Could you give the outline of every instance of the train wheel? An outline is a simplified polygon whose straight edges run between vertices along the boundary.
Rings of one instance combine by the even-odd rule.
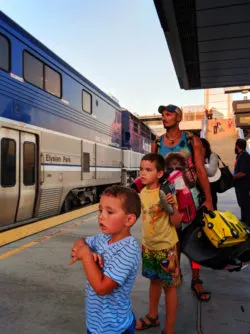
[[[69,194],[66,198],[63,204],[61,211],[61,213],[66,213],[71,211],[77,208],[76,207],[74,204],[74,197],[72,193],[69,193]]]

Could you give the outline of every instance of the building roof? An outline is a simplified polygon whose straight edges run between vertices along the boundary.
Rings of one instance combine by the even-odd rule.
[[[211,88],[249,85],[250,79],[250,1],[236,0],[154,0],[155,5],[169,48],[179,83],[180,87],[184,89]]]

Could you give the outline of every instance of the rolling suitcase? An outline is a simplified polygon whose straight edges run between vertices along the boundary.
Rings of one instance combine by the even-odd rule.
[[[216,248],[230,247],[238,244],[243,242],[247,240],[249,232],[244,224],[237,219],[230,211],[224,212],[212,211],[214,212],[209,212],[204,214],[202,222],[203,230],[210,241]]]

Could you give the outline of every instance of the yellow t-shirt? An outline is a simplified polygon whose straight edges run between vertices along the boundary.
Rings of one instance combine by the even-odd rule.
[[[172,247],[178,242],[178,238],[175,226],[171,225],[169,215],[162,207],[160,203],[159,188],[153,189],[149,189],[143,188],[140,195],[141,199],[142,207],[142,244],[146,247],[150,249],[155,250],[167,249]]]

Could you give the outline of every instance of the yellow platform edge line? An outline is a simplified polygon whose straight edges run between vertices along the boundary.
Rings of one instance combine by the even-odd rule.
[[[26,244],[22,246],[12,250],[6,253],[0,255],[0,260],[2,260],[15,254],[25,249],[37,244],[37,242],[31,242],[28,244]]]
[[[85,208],[75,210],[71,212],[56,216],[29,224],[20,227],[14,228],[9,231],[3,232],[0,233],[0,246],[2,246],[29,236],[34,234],[56,226],[67,222],[80,217],[94,212],[98,210],[98,204],[94,204]]]

